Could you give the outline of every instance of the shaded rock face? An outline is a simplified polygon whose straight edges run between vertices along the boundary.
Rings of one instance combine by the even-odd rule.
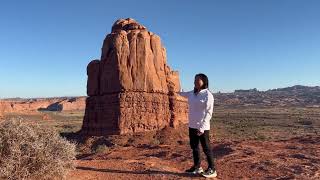
[[[186,99],[174,93],[180,90],[179,72],[171,70],[167,64],[165,48],[162,46],[160,38],[132,19],[120,19],[115,22],[112,28],[112,32],[107,35],[103,43],[101,60],[94,60],[89,63],[87,67],[87,73],[88,77],[87,86],[87,91],[88,97],[86,101],[86,110],[82,130],[83,133],[90,135],[124,134],[138,132],[161,129],[167,126],[175,127],[183,123],[187,123],[188,108],[187,99]]]

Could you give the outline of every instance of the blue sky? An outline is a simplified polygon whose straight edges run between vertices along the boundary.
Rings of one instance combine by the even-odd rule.
[[[100,51],[105,34],[110,33],[111,27],[115,20],[122,18],[132,17],[162,38],[163,43],[167,50],[169,65],[180,72],[180,76],[183,89],[187,90],[192,89],[194,74],[201,72],[207,74],[210,80],[210,90],[228,92],[238,89],[257,88],[261,90],[290,86],[298,84],[313,86],[319,85],[320,69],[320,1],[314,0],[214,0],[201,1],[187,0],[128,1],[76,0],[32,0],[24,1],[8,0],[0,3],[0,98],[13,97],[41,97],[86,95],[86,67],[90,60],[100,57]]]

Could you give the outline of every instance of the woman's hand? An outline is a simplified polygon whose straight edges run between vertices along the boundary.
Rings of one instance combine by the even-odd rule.
[[[197,135],[200,136],[204,134],[204,132],[202,132],[199,130],[197,130]]]

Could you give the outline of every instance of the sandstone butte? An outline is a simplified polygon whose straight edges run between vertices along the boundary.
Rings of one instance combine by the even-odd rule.
[[[142,25],[133,19],[128,18],[117,20],[112,27],[111,33],[106,36],[103,42],[101,58],[91,61],[87,67],[87,95],[85,113],[81,133],[86,135],[99,136],[117,134],[124,134],[157,130],[167,127],[171,127],[175,128],[182,124],[186,124],[188,117],[188,106],[187,99],[177,94],[180,88],[179,72],[171,70],[167,63],[166,50],[163,46],[159,36],[149,31]]]

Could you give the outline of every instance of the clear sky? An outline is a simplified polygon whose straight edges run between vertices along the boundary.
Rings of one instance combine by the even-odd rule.
[[[0,98],[13,97],[41,97],[86,95],[86,67],[90,60],[100,57],[102,43],[106,34],[110,33],[111,27],[115,20],[122,18],[132,17],[152,31],[160,36],[168,54],[168,63],[174,69],[179,71],[183,89],[188,90],[193,88],[193,78],[196,73],[202,72],[209,76],[211,90],[229,92],[238,89],[256,88],[263,90],[300,84],[301,85],[318,86],[320,81],[320,0],[209,0],[205,1],[187,0],[129,0],[114,1],[100,0],[19,0],[2,0],[0,7]]]

